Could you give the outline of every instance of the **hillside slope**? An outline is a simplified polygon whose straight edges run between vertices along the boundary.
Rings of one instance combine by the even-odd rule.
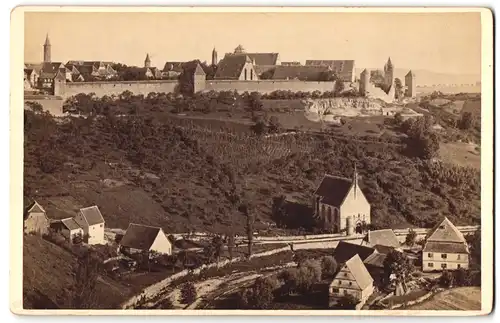
[[[45,206],[50,216],[66,216],[81,206],[97,204],[103,212],[107,227],[126,228],[130,222],[161,226],[168,232],[183,232],[187,230],[197,230],[224,233],[231,230],[241,234],[245,232],[246,220],[242,210],[246,209],[256,217],[255,229],[268,228],[269,224],[279,221],[272,216],[272,200],[283,193],[292,198],[296,207],[290,211],[286,226],[290,228],[307,227],[309,199],[325,173],[351,177],[355,162],[362,177],[361,183],[372,206],[372,221],[376,227],[431,226],[442,216],[446,215],[457,224],[477,224],[480,219],[480,195],[479,171],[405,157],[398,146],[381,137],[364,140],[349,135],[335,137],[308,133],[271,139],[258,138],[224,129],[209,129],[192,124],[183,124],[177,119],[164,118],[160,120],[135,116],[124,118],[108,117],[81,119],[71,119],[59,124],[47,116],[27,112],[25,131],[25,180],[24,195],[26,199],[35,198]]]
[[[64,249],[37,236],[25,236],[23,243],[23,307],[29,309],[46,309],[69,308],[69,301],[65,295],[65,291],[69,289],[74,283],[74,274],[73,269],[77,261],[75,255]],[[122,299],[129,295],[131,291],[125,286],[115,286],[118,284],[107,277],[102,276],[97,283],[97,302],[100,308],[116,308]]]

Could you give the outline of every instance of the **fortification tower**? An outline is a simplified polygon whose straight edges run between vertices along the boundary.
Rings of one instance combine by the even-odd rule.
[[[43,46],[44,48],[44,56],[43,61],[46,63],[50,63],[51,61],[51,44],[49,38],[48,33],[47,33],[45,42]]]
[[[144,67],[148,68],[151,67],[151,62],[148,52],[144,62]]]
[[[416,77],[414,73],[411,70],[406,74],[405,79],[405,83],[406,91],[405,96],[408,97],[412,98],[416,97]]]
[[[369,80],[369,74],[367,70],[368,69],[364,69],[360,75],[359,86],[359,91],[361,96],[365,96],[367,95],[367,91]]]
[[[389,88],[392,86],[394,78],[394,67],[391,61],[391,58],[389,57],[387,62],[384,67],[384,78],[386,87]]]
[[[212,64],[213,66],[217,65],[218,61],[217,52],[214,46],[212,53]]]

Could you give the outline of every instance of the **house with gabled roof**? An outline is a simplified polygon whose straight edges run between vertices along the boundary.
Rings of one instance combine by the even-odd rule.
[[[455,270],[461,268],[467,269],[469,266],[469,249],[464,236],[453,224],[446,216],[443,221],[435,226],[429,233],[422,251],[422,268],[424,272],[447,270]]]
[[[327,73],[331,72],[328,66],[309,66],[297,65],[299,66],[291,65],[280,65],[275,68],[272,78],[274,80],[289,80],[312,81],[324,81],[327,77]]]
[[[360,257],[356,254],[345,262],[329,286],[329,301],[330,305],[334,305],[341,297],[350,295],[359,301],[355,309],[361,308],[369,297],[374,291],[374,281]]]
[[[352,179],[326,174],[315,191],[313,197],[313,208],[315,218],[326,228],[331,229],[334,233],[345,232],[349,235],[355,233],[362,233],[364,229],[372,222],[370,217],[371,207],[363,192],[359,186],[357,169],[355,169]]]
[[[249,56],[245,55],[234,55],[230,54],[225,56],[219,63],[215,74],[214,79],[219,80],[236,80],[247,81],[258,80],[258,76],[255,69],[254,64],[252,60]]]
[[[226,53],[225,57],[226,56],[234,55],[235,56],[248,56],[254,65],[265,65],[269,66],[276,65],[280,65],[280,58],[279,53],[247,53],[245,49],[244,49],[242,45],[238,45],[235,49],[233,53]]]
[[[355,82],[355,60],[306,60],[305,66],[326,66],[330,68],[343,82]]]
[[[132,223],[130,223],[125,234],[119,243],[121,252],[131,254],[143,252],[155,252],[155,253],[171,255],[172,253],[172,244],[167,237],[162,228]]]
[[[378,251],[378,250],[374,248],[353,243],[344,241],[339,241],[338,246],[334,249],[333,256],[339,265],[343,264],[354,256],[358,255],[362,261],[377,285],[379,285],[382,283],[384,275],[384,261],[387,255]]]
[[[86,208],[81,208],[78,213],[74,218],[77,224],[83,229],[84,237],[87,236],[86,242],[90,245],[101,244],[105,244],[104,233],[104,228],[105,222],[103,217],[98,207],[94,205]]]
[[[370,230],[366,235],[361,244],[373,247],[378,246],[382,246],[391,248],[395,249],[399,249],[401,245],[398,238],[392,229],[383,229],[379,230]]]
[[[38,234],[47,234],[50,224],[49,220],[43,207],[37,202],[33,201],[26,209],[24,213],[24,233],[29,234],[37,233]]]
[[[78,225],[74,218],[70,217],[59,220],[56,220],[51,222],[50,226],[54,231],[62,234],[69,242],[73,243],[77,237],[83,240],[84,233],[83,228]]]

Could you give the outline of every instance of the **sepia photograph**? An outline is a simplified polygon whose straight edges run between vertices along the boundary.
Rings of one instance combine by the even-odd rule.
[[[17,152],[11,159],[18,181],[11,184],[12,223],[11,272],[19,283],[11,285],[11,308],[20,314],[69,313],[74,310],[119,311],[119,315],[222,313],[346,315],[425,315],[470,315],[489,314],[493,305],[493,13],[481,8],[348,9],[344,8],[221,8],[19,7],[12,13],[12,77],[11,144]],[[20,83],[21,63],[25,78]]]

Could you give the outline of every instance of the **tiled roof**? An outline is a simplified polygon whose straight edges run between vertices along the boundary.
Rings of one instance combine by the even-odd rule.
[[[343,241],[339,241],[339,242],[333,253],[334,257],[338,263],[343,263],[350,259],[355,255],[359,255],[362,261],[375,252],[375,249],[368,247],[355,244]]]
[[[351,81],[354,74],[355,64],[355,60],[307,60],[305,65],[310,66],[325,66],[329,67],[332,71],[336,73],[339,78],[345,81]]]
[[[373,247],[378,253],[387,255],[388,254],[394,250],[396,249],[396,248],[388,246],[382,245],[374,245]]]
[[[303,81],[317,81],[321,80],[323,73],[328,72],[328,67],[322,66],[297,66],[289,65],[291,66],[283,65],[276,66],[272,79],[278,79],[276,80],[297,79]]]
[[[130,223],[128,228],[120,243],[121,246],[142,250],[149,250],[157,237],[159,232],[163,232],[162,228]]]
[[[80,211],[83,216],[86,220],[89,226],[91,226],[97,224],[103,223],[105,222],[103,217],[98,207],[96,206],[90,206],[92,207],[88,207],[80,209]]]
[[[251,62],[250,58],[245,55],[226,55],[219,63],[214,78],[217,79],[228,79],[226,80],[234,79],[238,79],[241,74],[242,70],[246,63]]]
[[[365,238],[368,243],[373,246],[377,245],[381,245],[395,248],[399,248],[400,246],[399,240],[392,229],[383,229],[381,230],[369,231],[366,236]]]
[[[367,265],[380,268],[384,268],[384,261],[387,255],[383,253],[380,253],[376,251],[375,252],[368,256],[363,262],[366,266]]]
[[[180,73],[183,72],[183,64],[184,66],[185,62],[169,62],[167,61],[164,66],[163,71],[166,72],[171,71]]]
[[[200,61],[190,61],[188,62],[166,62],[163,69],[163,72],[176,72],[174,73],[192,72],[194,76],[195,75],[206,75],[205,71],[204,71],[199,62]]]
[[[469,253],[468,246],[464,243],[459,243],[433,242],[427,242],[423,248],[423,252],[449,253]]]
[[[80,228],[80,227],[74,219],[75,218],[65,218],[67,219],[62,219],[61,222],[67,229],[71,231],[71,230],[75,230]]]
[[[281,65],[286,66],[300,66],[301,64],[300,62],[296,61],[293,61],[289,62],[281,62]]]
[[[277,63],[279,55],[278,53],[233,53],[235,54],[230,54],[228,55],[241,56],[248,56],[252,62],[255,62],[255,65],[277,65]]]
[[[345,265],[353,276],[359,287],[363,290],[371,284],[373,283],[373,279],[369,273],[366,267],[363,263],[359,255],[355,255],[347,261],[346,261]]]
[[[321,183],[314,194],[322,197],[321,201],[326,204],[334,206],[339,207],[348,193],[352,185],[352,180],[346,178],[334,176],[326,174],[323,178]]]
[[[34,201],[28,206],[26,211],[29,212],[46,213],[42,206],[38,203],[38,202]]]
[[[333,71],[347,70],[351,70],[355,68],[354,67],[355,61],[353,60],[306,60],[305,66],[326,66],[330,67]]]
[[[272,70],[274,74],[274,69],[277,67],[274,65],[254,65],[254,67],[255,71],[258,76],[262,75],[265,72],[270,71]]]
[[[450,242],[460,242],[464,243],[466,241],[462,233],[445,217],[443,221],[432,229],[426,241],[432,241],[437,242],[435,241]]]

